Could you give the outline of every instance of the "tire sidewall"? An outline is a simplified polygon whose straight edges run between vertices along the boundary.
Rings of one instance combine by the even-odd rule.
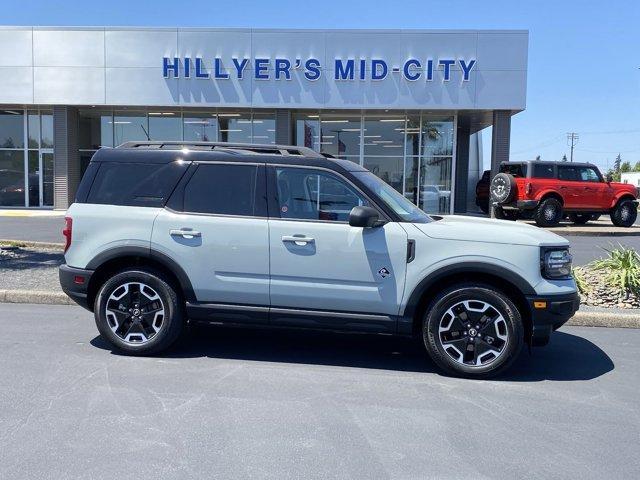
[[[172,286],[162,279],[160,275],[151,270],[143,269],[123,271],[114,275],[102,285],[96,297],[94,305],[94,316],[99,333],[116,348],[131,354],[137,354],[141,355],[154,353],[168,347],[177,337],[182,328],[183,317],[177,294]],[[165,316],[161,329],[149,341],[139,345],[133,345],[125,342],[113,332],[109,326],[104,312],[108,298],[119,286],[129,282],[139,282],[144,283],[155,290],[160,297],[165,311]]]
[[[509,203],[514,198],[517,186],[515,179],[512,175],[505,173],[497,173],[490,183],[489,193],[491,201],[497,204],[502,204]],[[506,193],[499,197],[494,194],[494,187],[498,186],[498,183]]]
[[[547,198],[541,202],[537,209],[534,217],[536,222],[539,226],[548,227],[554,226],[558,224],[562,218],[563,214],[562,204],[558,200],[554,198]],[[553,220],[546,219],[544,214],[545,210],[549,208],[550,205],[553,205],[556,212],[556,214]]]
[[[524,329],[521,315],[512,301],[501,292],[492,287],[478,284],[472,284],[453,287],[445,291],[434,301],[425,314],[423,320],[423,341],[427,350],[435,363],[448,373],[457,376],[477,378],[484,378],[496,375],[508,368],[517,357],[522,348],[524,337]],[[506,348],[499,357],[488,365],[480,366],[463,365],[457,362],[446,353],[439,339],[439,326],[441,318],[450,307],[463,300],[480,300],[491,304],[501,313],[507,326],[508,338]]]
[[[619,203],[615,208],[611,215],[611,220],[614,225],[621,227],[631,227],[635,222],[637,218],[637,209],[636,205],[632,202],[627,200]],[[629,208],[631,212],[629,217],[626,221],[622,219],[622,212],[624,208]]]

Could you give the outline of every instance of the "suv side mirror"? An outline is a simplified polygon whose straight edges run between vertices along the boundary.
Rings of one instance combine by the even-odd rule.
[[[607,183],[611,183],[613,180],[613,178],[611,174],[607,174],[606,177],[606,181]]]
[[[355,227],[369,228],[377,226],[379,217],[377,210],[371,207],[365,206],[355,206],[351,211],[349,217],[349,225]]]

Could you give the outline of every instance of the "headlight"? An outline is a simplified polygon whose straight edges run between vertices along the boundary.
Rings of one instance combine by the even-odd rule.
[[[572,265],[572,257],[567,248],[543,248],[541,252],[541,269],[543,277],[549,279],[566,279],[571,277]]]

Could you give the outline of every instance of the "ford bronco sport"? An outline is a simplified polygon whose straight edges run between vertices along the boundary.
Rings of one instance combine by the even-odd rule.
[[[500,166],[500,171],[491,182],[490,191],[496,218],[500,218],[514,220],[518,218],[533,218],[537,225],[544,227],[556,226],[566,213],[574,224],[584,224],[600,214],[609,214],[613,224],[622,227],[631,227],[637,219],[638,189],[632,185],[612,182],[604,178],[596,166],[588,163],[576,163],[531,161],[529,162],[503,162]]]
[[[75,202],[67,211],[65,262],[59,269],[62,289],[79,304],[93,312],[99,333],[118,350],[139,356],[164,351],[178,338],[186,321],[279,327],[296,327],[418,336],[434,362],[449,373],[477,378],[493,375],[509,367],[526,343],[544,346],[552,332],[568,320],[578,308],[579,300],[571,270],[569,243],[557,235],[531,226],[502,221],[454,216],[444,218],[428,216],[376,176],[352,161],[326,158],[310,149],[288,146],[166,142],[140,142],[96,152],[79,186]]]

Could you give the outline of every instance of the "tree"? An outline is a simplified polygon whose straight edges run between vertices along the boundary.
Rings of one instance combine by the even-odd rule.
[[[626,161],[628,162],[623,162],[620,166],[620,172],[623,173],[627,172],[631,172],[632,170],[630,162]]]
[[[620,179],[621,175],[620,172],[617,172],[612,169],[609,169],[607,173],[607,176],[610,176],[614,182],[620,182],[621,178]]]
[[[634,172],[640,172],[640,161],[637,161],[633,169]]]
[[[565,153],[562,157],[562,162],[566,162],[568,161],[567,158],[566,154]]]
[[[621,156],[622,155],[618,154],[614,162],[614,171],[618,173],[620,172],[621,165],[622,161]]]

